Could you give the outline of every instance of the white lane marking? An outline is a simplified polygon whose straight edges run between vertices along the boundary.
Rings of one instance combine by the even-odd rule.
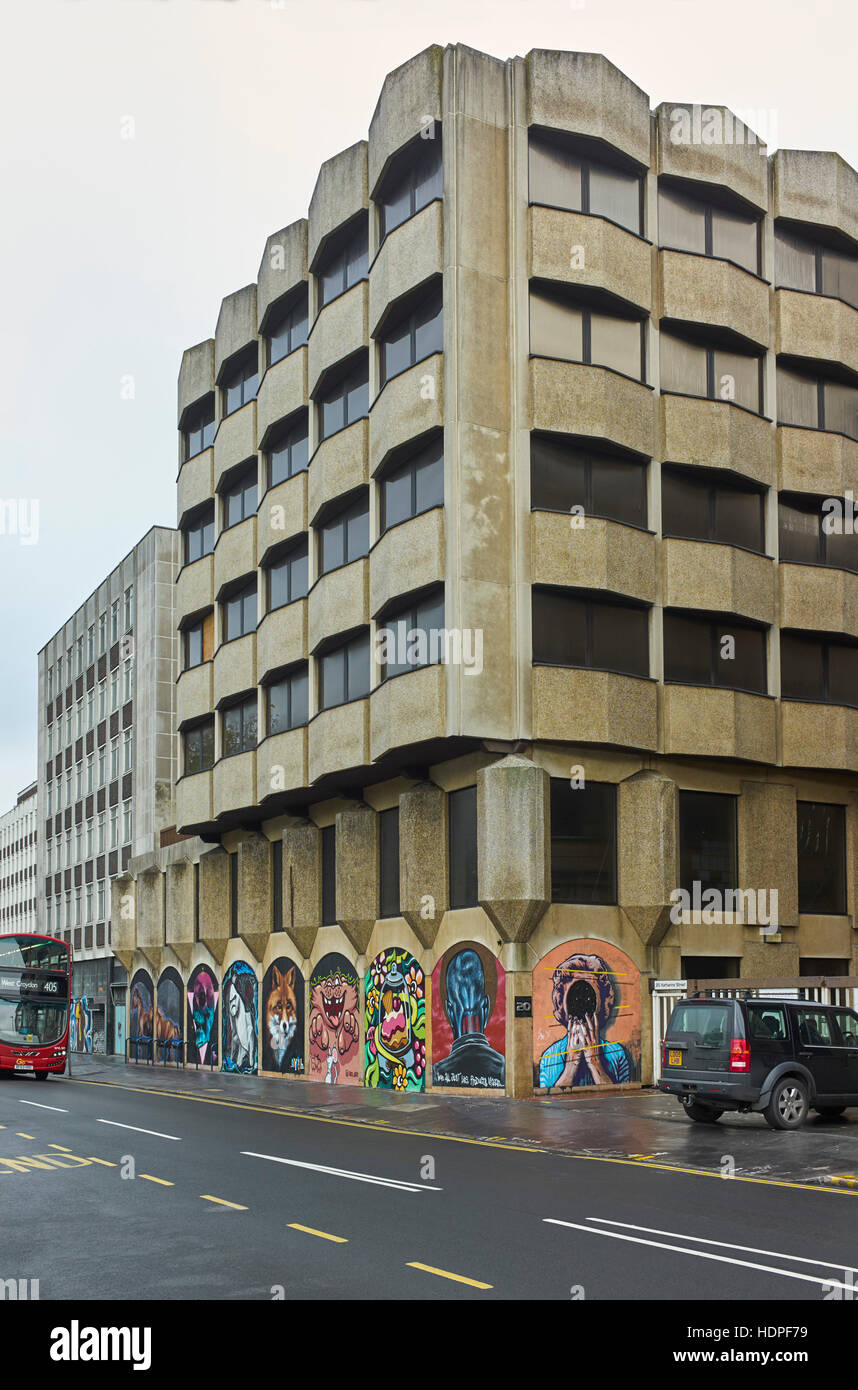
[[[106,1119],[98,1119],[97,1123],[103,1123],[117,1127],[138,1132],[168,1140],[179,1141],[180,1136],[173,1136],[150,1130]]]
[[[332,1167],[247,1151],[240,1151],[245,1156],[250,1156],[326,1174],[379,1185],[409,1192],[430,1191],[442,1191],[442,1188],[424,1183],[412,1183],[405,1180],[397,1180],[340,1169]]]
[[[598,1235],[694,1256],[705,1259],[743,1267],[832,1288],[846,1289],[852,1287],[849,1283],[845,1283],[832,1279],[825,1279],[811,1275],[738,1259],[732,1257],[646,1239],[617,1232],[601,1230],[595,1227],[549,1218],[543,1218],[544,1222],[580,1230]]]
[[[702,1244],[743,1251],[747,1253],[757,1253],[791,1261],[858,1273],[858,1268],[849,1266],[843,1262],[834,1260],[823,1260],[772,1251],[764,1248],[753,1247],[705,1238],[686,1233],[679,1233],[628,1223],[623,1223],[599,1217],[588,1217],[587,1220],[626,1229],[667,1236],[677,1239],[687,1239]]]
[[[19,1103],[32,1106],[36,1108],[41,1108],[62,1113],[69,1113],[68,1110],[61,1107],[57,1107],[30,1101],[22,1100],[19,1097]]]

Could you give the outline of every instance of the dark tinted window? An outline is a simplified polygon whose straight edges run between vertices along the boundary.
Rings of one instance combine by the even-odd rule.
[[[273,436],[267,450],[268,470],[268,486],[273,487],[307,468],[308,464],[308,424],[306,411],[302,411]]]
[[[675,612],[665,612],[663,620],[664,644],[664,679],[671,682],[717,686],[765,694],[767,690],[766,655],[766,635],[764,630],[742,625],[733,620],[716,620]]]
[[[392,322],[386,325],[380,339],[382,384],[429,356],[443,350],[443,323],[441,286],[439,281],[430,292],[408,307],[405,312],[396,316]]]
[[[764,1042],[775,1041],[784,1042],[790,1040],[785,1008],[779,1005],[758,1003],[749,1000],[747,1006],[750,1039]]]
[[[280,311],[273,319],[267,332],[268,352],[268,361],[271,366],[307,342],[308,326],[308,297],[306,286],[297,298],[287,308]]]
[[[574,789],[567,780],[552,778],[550,783],[551,833],[551,898],[553,902],[576,903],[616,903],[616,787],[612,784],[587,782],[585,787]]]
[[[762,553],[764,549],[764,497],[761,492],[744,488],[713,477],[707,473],[663,468],[662,473],[662,525],[664,535],[731,544]]]
[[[649,676],[649,648],[648,643],[649,609],[579,597],[560,591],[534,588],[532,595],[533,662],[537,663],[612,670],[631,675]]]
[[[240,474],[222,493],[223,523],[225,529],[237,524],[256,513],[258,504],[257,485],[258,470],[255,463]]]
[[[255,578],[233,594],[222,603],[223,633],[223,641],[228,642],[255,630],[257,626],[257,586]]]
[[[381,532],[422,512],[443,504],[443,435],[439,433],[430,442],[401,462],[395,462],[380,480]]]
[[[734,796],[688,791],[680,791],[679,798],[680,837],[680,886],[692,894],[695,881],[701,883],[701,893],[711,888],[723,893],[737,888],[737,821],[736,800]]]
[[[760,271],[759,221],[748,214],[709,203],[706,199],[696,197],[684,188],[661,183],[659,187],[659,245],[729,260],[754,273]]]
[[[397,806],[379,813],[379,868],[380,890],[380,918],[398,916],[400,912],[399,839],[399,811]]]
[[[306,596],[308,589],[308,549],[306,539],[301,544],[290,550],[267,568],[268,590],[268,609],[273,610]]]
[[[531,437],[531,508],[536,509],[569,512],[572,506],[583,506],[585,515],[599,516],[641,527],[647,525],[646,465],[613,455],[582,449],[563,436],[533,433]]]
[[[793,231],[775,222],[775,282],[776,286],[837,297],[858,308],[858,257],[840,252],[814,242],[812,238]]]
[[[238,363],[228,368],[221,381],[224,414],[228,415],[256,397],[258,385],[258,361],[256,348]]]
[[[215,431],[215,410],[214,395],[210,394],[186,412],[183,428],[184,442],[184,458],[189,459],[213,443]]]
[[[185,540],[185,562],[189,564],[212,552],[214,545],[214,504],[210,503],[203,509],[183,528]]]
[[[477,906],[478,883],[477,878],[477,790],[475,785],[450,793],[448,797],[449,829],[449,888],[451,908]]]
[[[336,834],[335,825],[323,827],[321,834],[322,870],[322,925],[333,925],[336,921]]]
[[[822,638],[784,631],[781,635],[781,691],[784,698],[806,701],[858,706],[858,648]]]
[[[320,436],[324,439],[367,415],[369,408],[368,381],[368,357],[364,352],[357,363],[334,381],[327,383],[317,401],[319,412]]]
[[[675,1007],[671,1016],[665,1037],[690,1036],[717,1046],[729,1046],[732,1035],[732,1029],[734,1014],[732,1004],[726,1003],[697,1004],[680,1001]]]
[[[308,717],[308,674],[306,664],[267,687],[267,730],[269,735],[275,735],[306,724]]]
[[[799,494],[782,494],[779,500],[779,547],[780,559],[802,563],[826,565],[858,572],[858,532],[854,525],[849,500],[829,499]],[[846,529],[852,523],[851,535]]]
[[[340,234],[326,253],[316,273],[318,279],[320,308],[366,277],[368,270],[367,218],[362,216]]]
[[[529,199],[531,203],[604,216],[638,234],[643,231],[642,216],[641,179],[639,174],[594,158],[573,142],[549,137],[536,130],[531,130],[529,144]]]
[[[317,529],[319,552],[319,573],[324,574],[367,555],[369,547],[369,494],[365,493]]]
[[[530,288],[530,350],[533,355],[608,367],[637,380],[645,380],[643,326],[640,320],[601,312],[542,288]]]
[[[444,659],[444,644],[439,635],[444,629],[444,590],[441,588],[421,599],[389,611],[376,632],[382,680]]]
[[[318,658],[319,674],[319,701],[322,710],[359,698],[369,695],[371,670],[369,637],[366,633]]]
[[[846,914],[846,843],[845,810],[844,805],[803,802],[797,803],[797,822],[799,909],[800,913],[842,915]]]
[[[660,336],[661,387],[663,391],[735,402],[756,413],[762,412],[762,384],[761,359],[756,356],[708,346],[697,341],[684,339],[671,332],[663,331]]]
[[[222,711],[222,756],[227,757],[251,750],[257,746],[258,727],[257,698],[255,694]]]
[[[442,149],[439,128],[434,122],[427,132],[427,138],[414,142],[395,164],[385,182],[378,199],[382,239],[403,222],[443,194]]]
[[[183,733],[184,749],[184,775],[192,775],[212,768],[214,759],[214,722],[212,718]]]

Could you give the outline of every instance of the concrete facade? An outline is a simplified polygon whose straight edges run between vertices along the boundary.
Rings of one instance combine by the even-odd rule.
[[[37,855],[38,833],[37,783],[33,783],[19,793],[14,806],[0,817],[0,932],[36,932],[38,919],[37,904]]]
[[[387,77],[367,137],[322,166],[306,219],[268,238],[257,281],[224,300],[213,338],[186,351],[179,378],[178,526],[186,535],[174,606],[179,628],[211,632],[177,679],[176,825],[192,839],[173,847],[163,886],[131,872],[114,889],[137,903],[113,939],[129,969],[225,972],[244,961],[260,987],[276,959],[293,960],[306,980],[332,951],[355,969],[362,1029],[376,961],[395,946],[421,972],[427,1066],[413,1073],[431,1087],[439,963],[460,943],[476,943],[505,971],[505,1091],[518,1095],[552,1084],[550,1046],[565,1026],[550,1016],[551,980],[610,976],[615,999],[600,1021],[615,1084],[650,1081],[649,980],[700,974],[701,960],[748,978],[857,969],[858,711],[827,674],[858,641],[855,569],[783,554],[786,502],[842,496],[858,483],[858,307],[778,272],[781,242],[794,234],[845,259],[846,277],[858,253],[858,176],[834,154],[766,150],[725,108],[660,107],[601,55],[538,51],[504,62],[456,45],[426,50]],[[734,888],[779,893],[777,931],[716,909],[698,922],[671,912],[689,832],[683,792],[734,799]],[[618,500],[560,489],[561,501],[534,500],[538,442],[586,456],[595,487],[605,462],[643,470],[643,511],[631,521]],[[843,910],[813,913],[800,900],[799,825],[812,824],[807,802],[843,830]],[[432,597],[465,656],[386,671],[375,659],[378,638]],[[616,817],[598,858],[591,828],[557,834],[561,787],[609,786]],[[437,443],[443,487],[431,505],[412,501],[391,525],[392,473]],[[782,634],[826,642],[819,697],[782,691]],[[668,636],[675,618],[690,617],[722,644],[706,678],[679,677],[684,643]],[[624,637],[600,661],[597,634],[607,597],[644,626],[642,668],[634,670]],[[709,488],[707,537],[665,525],[668,489]],[[784,373],[802,368],[830,412],[829,429],[789,414]],[[723,639],[737,633],[760,653],[762,677],[725,677]],[[586,658],[551,656],[584,609],[540,609],[541,596],[587,608]],[[717,528],[737,497],[760,506],[759,542]],[[351,506],[366,533],[327,563],[328,529]],[[298,559],[306,546],[306,578],[275,604],[273,563]],[[475,874],[462,861],[469,789],[476,789]],[[588,902],[584,861],[602,871],[611,859],[613,888]],[[383,861],[388,811],[398,811],[398,876]],[[440,289],[444,317],[436,335],[421,326],[421,307]],[[279,356],[283,333],[306,295],[308,321]],[[659,200],[684,200],[678,248]],[[275,697],[301,706],[281,727],[270,711]],[[382,913],[381,898],[396,877],[398,913]],[[283,439],[305,438],[284,474]],[[242,476],[257,485],[248,502],[232,502]],[[191,533],[210,516],[212,535],[199,548]],[[370,1075],[372,1040],[362,1032],[359,1051]],[[679,371],[702,388],[667,389]],[[437,182],[420,174],[438,150]],[[564,854],[573,888],[558,889]],[[305,1053],[312,1043],[308,987]]]

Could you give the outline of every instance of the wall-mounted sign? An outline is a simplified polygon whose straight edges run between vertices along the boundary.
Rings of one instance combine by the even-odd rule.
[[[532,998],[529,996],[515,996],[515,1018],[532,1018]]]

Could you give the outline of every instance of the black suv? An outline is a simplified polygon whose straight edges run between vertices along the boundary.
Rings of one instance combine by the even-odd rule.
[[[713,1124],[725,1111],[762,1112],[772,1129],[797,1129],[804,1123],[811,1108],[826,1116],[840,1115],[847,1106],[858,1106],[858,1014],[849,1008],[790,999],[729,999],[694,997],[676,1003],[664,1037],[659,1090],[676,1095],[691,1120]]]

